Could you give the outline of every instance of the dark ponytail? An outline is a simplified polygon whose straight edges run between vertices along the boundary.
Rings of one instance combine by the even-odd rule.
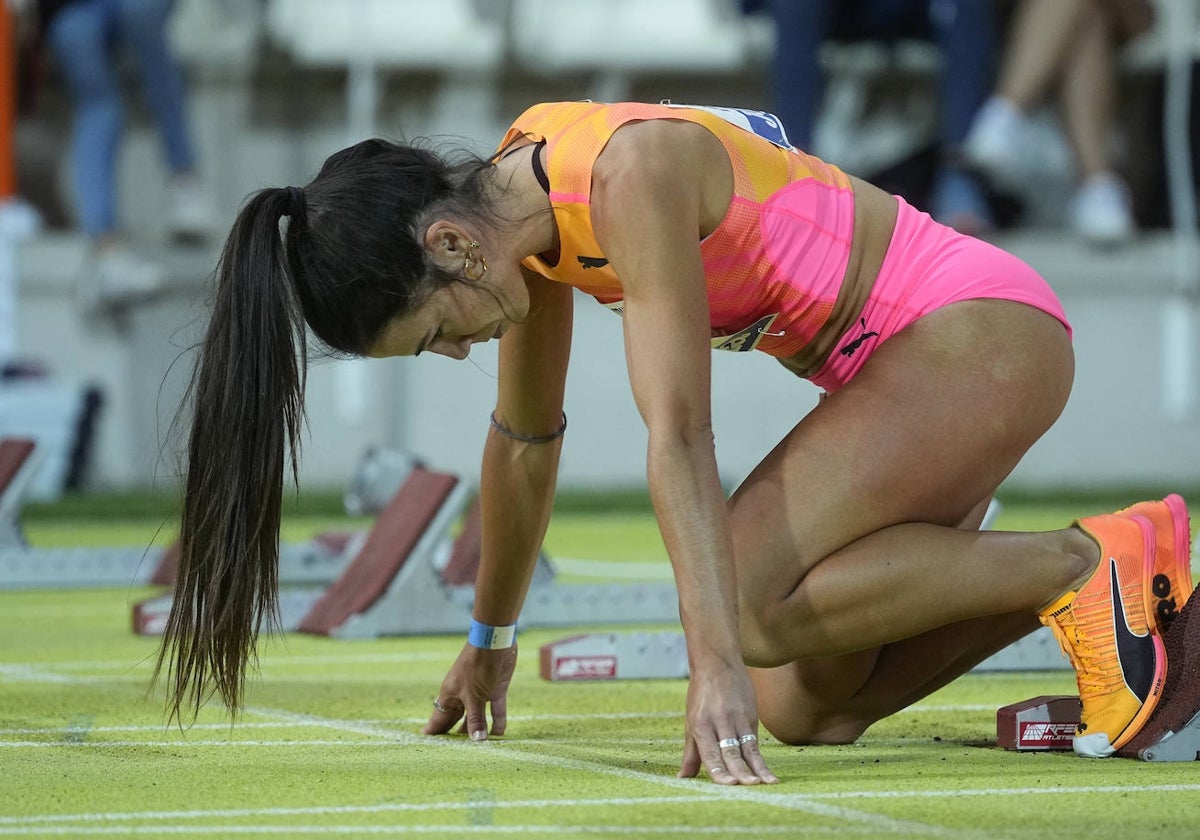
[[[299,436],[303,423],[308,327],[331,352],[363,356],[389,321],[416,308],[440,285],[456,280],[427,263],[422,232],[435,212],[479,220],[489,217],[481,177],[491,164],[477,159],[451,167],[431,152],[371,139],[332,155],[306,188],[267,189],[253,195],[239,213],[220,257],[211,323],[201,346],[188,395],[192,412],[180,535],[180,555],[174,600],[156,665],[155,680],[166,671],[169,714],[181,722],[186,710],[193,717],[214,691],[235,714],[241,705],[246,667],[254,655],[260,630],[278,627],[278,546],[285,464],[298,485]]]
[[[252,197],[238,217],[220,259],[213,312],[191,387],[192,420],[180,535],[180,557],[174,597],[156,674],[167,664],[170,715],[180,720],[186,706],[194,716],[213,688],[235,713],[241,702],[244,671],[264,622],[277,623],[278,538],[285,458],[290,454],[292,476],[296,476],[305,374],[305,326],[295,290],[284,269],[285,261],[279,232],[280,218],[290,212],[292,201],[286,190],[265,190]]]

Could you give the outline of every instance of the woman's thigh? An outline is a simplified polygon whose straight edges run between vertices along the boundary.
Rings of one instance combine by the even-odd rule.
[[[781,600],[795,591],[807,573],[827,557],[860,538],[895,524],[917,522],[957,527],[991,495],[1036,440],[1055,422],[1067,400],[1075,367],[1069,335],[1059,320],[1025,304],[996,300],[973,300],[952,304],[923,317],[879,346],[855,378],[812,410],[755,469],[730,500],[740,594],[744,608]]]

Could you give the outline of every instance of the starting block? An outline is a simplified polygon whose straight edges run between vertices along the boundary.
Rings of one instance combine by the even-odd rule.
[[[543,680],[558,681],[670,678],[687,678],[689,670],[683,633],[670,631],[653,632],[620,632],[580,634],[542,645],[540,649],[540,672]]]
[[[1194,594],[1167,630],[1164,639],[1168,659],[1167,679],[1159,704],[1139,733],[1117,752],[1118,756],[1150,762],[1184,762],[1200,760],[1200,613]],[[1036,697],[1001,709],[997,712],[997,744],[1003,748],[1015,750],[1068,750],[1072,748],[1071,737],[1079,720],[1080,704],[1077,696]]]
[[[0,442],[0,588],[74,588],[92,586],[168,585],[174,582],[179,546],[174,545],[162,550],[149,546],[45,548],[30,547],[25,539],[20,519],[21,511],[44,454],[33,439],[3,438]],[[345,565],[337,535],[323,535],[305,544],[281,546],[279,574],[281,582],[303,584],[326,584],[335,579]]]
[[[1000,708],[997,713],[997,744],[1004,749],[1022,751],[1071,750],[1074,732],[1080,718],[1080,697],[1073,695],[1051,695],[1037,697]]]
[[[47,453],[31,438],[5,437],[0,440],[0,588],[56,587],[138,583],[143,582],[153,569],[153,563],[146,564],[147,548],[67,548],[45,549],[30,547],[25,539],[20,520],[21,508],[33,489]]]
[[[1200,761],[1200,612],[1195,589],[1187,603],[1168,628],[1164,636],[1168,665],[1166,682],[1158,706],[1137,735],[1117,753],[1121,756],[1156,762]]]
[[[470,621],[481,540],[480,517],[476,504],[462,516],[469,490],[458,478],[417,466],[380,516],[358,555],[302,621],[297,630],[346,638],[428,634],[461,633]],[[519,621],[523,627],[573,626],[615,622],[648,623],[678,621],[677,591],[672,583],[566,584],[556,581],[552,563],[540,556]],[[447,536],[451,526],[462,517],[463,531],[453,541]]]
[[[481,543],[480,520],[477,504],[468,508],[469,487],[455,476],[430,470],[415,462],[396,463],[387,470],[386,481],[394,481],[404,472],[400,485],[366,534],[348,543],[341,556],[344,566],[328,586],[280,587],[280,629],[343,638],[368,638],[380,636],[461,633],[469,624]],[[521,617],[522,627],[572,626],[617,623],[678,623],[677,591],[673,583],[564,584],[556,580],[552,563],[543,556],[538,561]],[[134,631],[145,634],[161,633],[171,607],[170,594],[134,606]],[[365,507],[378,505],[378,487],[369,494],[356,487]],[[461,520],[461,533],[451,539],[450,530]]]

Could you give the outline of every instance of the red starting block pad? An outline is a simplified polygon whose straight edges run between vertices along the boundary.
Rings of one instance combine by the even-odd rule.
[[[540,649],[540,670],[542,678],[552,681],[578,681],[663,678],[686,678],[689,672],[684,634],[676,631],[590,633],[572,636],[542,645]]]
[[[1000,747],[1010,750],[1026,751],[1071,750],[1073,733],[1080,718],[1080,703],[1078,695],[1044,695],[1000,708],[997,713],[997,742]]]

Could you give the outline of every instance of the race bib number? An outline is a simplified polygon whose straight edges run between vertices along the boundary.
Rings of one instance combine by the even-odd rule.
[[[769,330],[779,313],[765,316],[754,323],[730,335],[716,337],[712,338],[712,349],[738,352],[746,352],[756,349],[764,335],[776,335]]]
[[[660,104],[670,107],[704,111],[719,117],[729,123],[752,133],[781,148],[789,150],[794,148],[788,139],[782,122],[778,117],[768,112],[758,110],[726,107],[677,104],[664,100]]]
[[[711,347],[715,350],[738,352],[746,352],[756,349],[764,335],[782,335],[782,333],[773,333],[769,330],[779,314],[775,313],[763,317],[754,323],[732,334],[711,337]],[[603,303],[605,307],[619,316],[623,316],[624,308],[623,300],[607,303]]]

